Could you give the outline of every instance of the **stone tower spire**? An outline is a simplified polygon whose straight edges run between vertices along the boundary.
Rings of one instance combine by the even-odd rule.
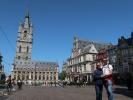
[[[18,30],[18,34],[16,48],[16,54],[14,59],[14,63],[17,63],[19,61],[30,61],[31,60],[32,50],[32,37],[33,39],[32,34],[32,25],[30,21],[29,12],[26,12],[24,22],[22,23],[20,23]]]
[[[24,28],[29,28],[30,26],[30,22],[29,11],[26,11],[24,24]]]

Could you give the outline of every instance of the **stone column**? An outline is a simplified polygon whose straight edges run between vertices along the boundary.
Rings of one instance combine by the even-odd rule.
[[[89,78],[87,73],[87,81],[88,83],[88,78]]]
[[[29,73],[29,78],[31,81],[31,70]]]
[[[14,78],[15,72],[14,74],[14,70],[11,75],[12,78]]]
[[[27,76],[26,78],[27,72],[25,70],[24,78],[25,76],[25,81],[27,81]]]
[[[39,72],[37,72],[37,80],[39,80]]]
[[[58,81],[58,72],[56,72],[56,81]]]
[[[22,81],[22,74],[23,74],[21,70],[20,74],[20,78]]]
[[[50,80],[50,74],[51,76],[50,71],[48,77],[49,75],[49,82]]]
[[[47,79],[47,72],[45,72],[45,82]]]
[[[18,71],[16,71],[16,83],[18,79]]]
[[[92,82],[92,74],[90,74],[90,82]]]
[[[54,83],[54,74],[52,72],[52,80]]]
[[[35,72],[33,72],[33,80],[35,80]]]
[[[43,80],[43,72],[41,72],[41,80]]]

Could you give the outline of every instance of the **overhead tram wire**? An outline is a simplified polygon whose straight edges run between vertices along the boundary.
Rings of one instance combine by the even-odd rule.
[[[11,42],[8,38],[3,28],[0,26],[0,30],[2,34],[3,34],[9,45],[12,49],[14,52],[15,50],[15,49],[11,43]],[[9,65],[10,67],[11,64],[4,60],[5,64]]]
[[[15,49],[11,42],[8,38],[3,28],[0,26],[0,30],[2,34],[3,34],[11,48],[12,48],[13,51],[15,51]]]
[[[3,61],[4,63],[10,66],[12,64],[10,63],[9,63],[4,60]]]

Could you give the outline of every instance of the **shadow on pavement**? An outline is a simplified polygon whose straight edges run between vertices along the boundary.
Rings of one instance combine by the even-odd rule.
[[[120,87],[116,87],[118,88],[115,88],[113,92],[116,94],[119,94],[130,97],[131,98],[133,98],[133,90],[131,91],[128,90],[128,89]]]

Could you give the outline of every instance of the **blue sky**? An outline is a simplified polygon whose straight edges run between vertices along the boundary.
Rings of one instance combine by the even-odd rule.
[[[33,38],[33,51],[32,56],[33,60],[46,61],[55,61],[59,63],[61,70],[62,62],[70,56],[73,42],[73,38],[75,35],[82,39],[97,41],[102,42],[110,42],[117,45],[117,39],[123,35],[127,38],[130,37],[130,34],[133,29],[133,0],[0,0],[0,27],[2,27],[11,43],[10,44],[0,30],[0,51],[3,56],[3,63],[5,66],[5,71],[8,75],[11,71],[11,65],[13,61],[15,54],[15,50],[16,42],[18,27],[19,23],[23,21],[26,9],[29,9],[31,20],[33,24],[34,28],[33,33],[34,34]]]

